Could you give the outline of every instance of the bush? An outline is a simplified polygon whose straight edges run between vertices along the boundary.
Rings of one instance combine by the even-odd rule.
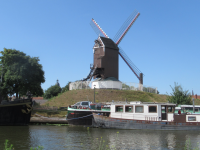
[[[69,84],[72,82],[68,82],[68,84],[64,87],[62,89],[62,93],[67,92],[65,91],[69,91]]]
[[[62,89],[57,85],[55,85],[50,87],[45,91],[44,96],[45,99],[49,99],[53,97],[59,95],[57,94],[61,93]]]
[[[192,104],[191,100],[191,96],[188,90],[184,91],[181,85],[177,85],[179,84],[175,82],[174,85],[174,89],[170,84],[170,86],[172,89],[172,93],[169,93],[172,95],[168,97],[167,100],[172,103],[179,104],[186,104],[190,105]]]

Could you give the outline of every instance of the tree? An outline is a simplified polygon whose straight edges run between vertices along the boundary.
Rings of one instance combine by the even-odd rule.
[[[188,90],[184,91],[181,85],[177,85],[179,84],[175,82],[174,85],[174,89],[170,84],[170,86],[172,89],[172,93],[169,93],[172,95],[168,97],[167,100],[172,103],[181,104],[186,104],[190,105],[192,104],[191,100],[191,96]]]
[[[62,89],[59,87],[61,86],[55,85],[50,87],[45,91],[44,96],[45,99],[49,99],[53,97],[59,95],[57,94],[61,93]]]
[[[69,91],[69,84],[72,82],[68,82],[68,84],[64,87],[62,89],[62,93],[67,92],[65,91]]]
[[[22,52],[19,51],[14,49],[8,49],[4,48],[4,49],[5,50],[0,52],[2,55],[0,58],[0,66],[1,64],[0,70],[3,76],[2,78],[1,87],[0,89],[2,94],[5,98],[7,95],[11,95],[15,93],[17,98],[21,95],[25,95],[27,91],[31,91],[32,94],[37,96],[42,95],[43,95],[43,91],[41,87],[41,83],[45,83],[44,72],[42,69],[42,65],[38,63],[40,61],[38,57],[31,57]]]

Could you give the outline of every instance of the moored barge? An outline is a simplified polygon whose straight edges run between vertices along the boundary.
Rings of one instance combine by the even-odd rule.
[[[13,126],[28,125],[30,121],[31,113],[32,109],[32,105],[33,103],[31,98],[27,98],[29,99],[17,99],[13,101],[11,101],[3,100],[0,105],[0,125],[3,126]]]
[[[162,130],[199,130],[200,128],[200,114],[194,113],[174,113],[176,104],[170,103],[157,103],[143,102],[137,101],[139,102],[121,103],[112,103],[110,108],[111,108],[109,116],[104,116],[103,114],[99,114],[93,113],[94,120],[97,126],[103,128],[125,129],[141,129]]]

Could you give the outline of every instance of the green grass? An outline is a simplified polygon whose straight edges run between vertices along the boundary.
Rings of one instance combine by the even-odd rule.
[[[54,110],[33,110],[32,113],[32,117],[38,117],[36,114],[46,117],[57,117],[61,118],[66,117],[67,111],[57,110],[58,111]]]
[[[111,102],[112,100],[117,101],[125,101],[125,100],[129,101],[133,101],[152,102],[167,102],[166,98],[168,97],[166,95],[162,95],[151,93],[143,92],[139,91],[125,90],[121,90],[101,89],[95,89],[95,99],[99,101],[97,102]],[[82,101],[88,101],[88,99],[93,102],[94,100],[94,90],[90,89],[83,89],[81,90],[77,90],[67,91],[63,93],[58,96],[51,99],[43,105],[49,106],[66,107],[69,105],[72,105],[77,102]]]

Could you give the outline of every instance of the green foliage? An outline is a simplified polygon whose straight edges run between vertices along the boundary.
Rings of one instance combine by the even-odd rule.
[[[5,145],[4,150],[14,150],[12,143],[9,147],[9,140],[6,139],[4,145]],[[41,146],[37,146],[39,147],[33,148],[31,146],[30,150],[43,150],[43,147]]]
[[[170,86],[172,89],[172,93],[169,93],[172,95],[168,97],[167,100],[172,103],[179,104],[186,104],[190,105],[192,104],[191,100],[191,96],[188,90],[184,91],[181,85],[177,85],[179,84],[175,82],[174,85],[174,86],[173,88],[170,84]]]
[[[4,144],[5,146],[4,150],[10,150],[14,149],[12,143],[9,147],[9,140],[6,139]]]
[[[130,88],[130,86],[126,85],[128,84],[122,83],[122,89],[124,89],[129,90]]]
[[[190,139],[187,139],[185,143],[184,150],[199,150],[198,145],[200,144],[198,143],[197,142],[197,147],[193,148],[192,149],[192,145]]]
[[[55,85],[50,87],[45,91],[44,96],[45,99],[49,99],[56,96],[60,93],[61,93],[62,89],[57,85]]]
[[[13,95],[15,92],[17,98],[19,93],[19,95],[26,95],[27,90],[32,91],[30,92],[34,95],[39,96],[43,95],[43,91],[41,87],[41,83],[45,83],[44,72],[42,69],[42,65],[38,63],[40,61],[38,57],[31,57],[22,52],[19,51],[14,49],[8,49],[4,48],[4,49],[5,50],[0,52],[2,55],[0,58],[0,62],[1,68],[0,66],[0,71],[3,75],[1,86],[1,93],[5,96],[3,97],[7,97],[7,95]]]
[[[69,91],[69,84],[72,82],[68,82],[68,84],[64,87],[62,89],[62,93],[67,92],[65,91]]]

